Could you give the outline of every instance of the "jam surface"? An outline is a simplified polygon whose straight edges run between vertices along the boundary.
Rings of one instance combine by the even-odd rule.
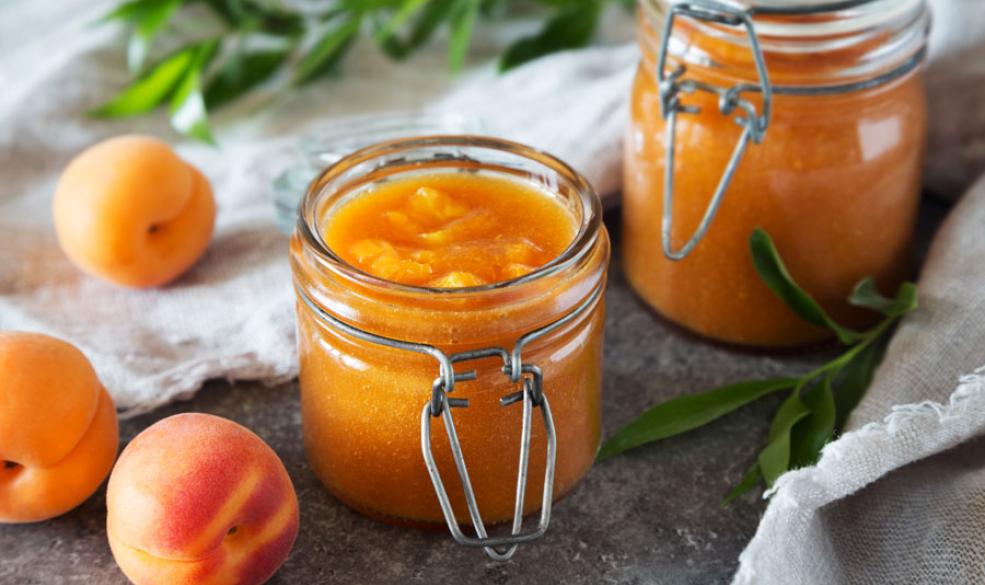
[[[441,173],[393,180],[376,185],[341,204],[323,219],[322,232],[329,247],[345,261],[372,275],[404,284],[437,288],[464,288],[512,280],[534,271],[559,256],[574,238],[576,226],[572,214],[552,197],[532,186],[508,179],[470,173]]]

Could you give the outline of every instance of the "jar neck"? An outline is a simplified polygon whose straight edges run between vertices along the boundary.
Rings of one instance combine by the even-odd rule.
[[[925,52],[930,23],[930,15],[924,0],[874,0],[860,6],[814,14],[781,14],[753,12],[752,20],[773,85],[800,87],[837,86],[878,79],[922,59]],[[683,65],[707,78],[719,78],[723,81],[758,83],[752,48],[745,29],[678,16],[668,48],[671,66]],[[647,64],[655,66],[660,47],[660,36],[669,7],[675,0],[641,0],[639,7],[639,39]]]
[[[372,333],[415,343],[424,343],[438,346],[483,345],[544,326],[566,315],[603,286],[609,254],[609,243],[601,219],[601,207],[596,194],[582,177],[553,157],[510,142],[476,137],[426,137],[384,144],[359,151],[326,170],[308,189],[291,247],[292,268],[297,292],[311,300],[318,308],[356,328]],[[321,220],[337,206],[357,196],[371,184],[417,173],[446,173],[463,171],[496,174],[536,184],[567,206],[579,227],[572,243],[560,256],[546,265],[519,279],[471,288],[438,289],[410,286],[373,276],[346,262],[325,244],[320,232]]]

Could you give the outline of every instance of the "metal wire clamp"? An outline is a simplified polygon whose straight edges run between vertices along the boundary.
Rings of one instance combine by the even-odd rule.
[[[923,47],[893,69],[870,78],[841,84],[812,86],[773,85],[769,80],[765,60],[753,22],[753,14],[809,14],[836,9],[845,9],[868,3],[874,0],[842,0],[817,7],[777,6],[756,6],[745,8],[718,0],[691,0],[674,4],[670,7],[664,24],[657,68],[662,116],[666,123],[666,159],[664,173],[664,204],[662,220],[662,243],[665,256],[676,261],[685,258],[706,234],[750,142],[759,145],[765,136],[770,120],[774,95],[797,96],[824,96],[871,89],[897,80],[916,68],[926,59],[927,50]],[[740,111],[735,121],[743,130],[698,227],[682,248],[674,250],[671,241],[673,218],[674,157],[677,113],[699,114],[699,107],[681,104],[681,95],[702,91],[718,95],[718,109],[724,116]],[[685,78],[686,68],[683,64],[667,73],[667,59],[675,18],[679,15],[734,27],[743,27],[747,34],[758,78],[758,84],[742,83],[728,89]],[[762,113],[758,112],[755,105],[740,96],[746,92],[762,94]]]
[[[662,243],[665,256],[673,261],[681,260],[689,254],[706,233],[734,176],[739,163],[750,141],[758,145],[764,137],[770,120],[773,90],[769,80],[764,58],[753,23],[751,14],[746,10],[714,0],[692,0],[670,6],[664,25],[657,68],[660,96],[661,112],[666,124],[666,156],[664,174],[664,194],[662,224]],[[695,232],[679,250],[674,250],[671,241],[673,216],[674,157],[677,113],[700,114],[700,108],[681,104],[680,97],[682,93],[688,94],[697,91],[705,91],[719,96],[718,106],[722,115],[729,116],[738,109],[742,111],[734,120],[743,130],[708,206]],[[681,79],[687,69],[683,64],[668,74],[666,66],[670,40],[675,20],[678,15],[735,27],[742,26],[746,30],[759,80],[759,84],[740,84],[730,88],[724,88],[690,79]],[[757,91],[762,94],[762,114],[758,112],[754,104],[741,97],[742,92]]]
[[[520,336],[510,352],[498,346],[448,355],[433,345],[403,341],[374,334],[345,323],[327,312],[311,299],[301,287],[296,286],[299,299],[328,325],[357,339],[387,347],[432,356],[439,364],[439,374],[433,381],[429,400],[425,403],[421,416],[421,442],[422,454],[448,528],[456,542],[467,546],[482,547],[490,558],[497,561],[506,561],[512,558],[519,545],[541,538],[546,533],[550,520],[556,464],[557,441],[555,427],[548,399],[543,390],[543,373],[537,365],[523,363],[522,351],[529,343],[566,325],[588,310],[600,298],[605,284],[601,282],[584,301],[558,320]],[[482,519],[452,415],[452,409],[469,407],[468,399],[450,397],[456,382],[476,380],[477,370],[456,372],[453,364],[498,356],[503,362],[502,371],[513,384],[520,384],[520,389],[500,398],[500,404],[505,407],[522,402],[521,436],[513,522],[508,536],[490,536]],[[527,483],[533,408],[540,408],[544,424],[546,443],[545,471],[540,516],[537,528],[523,533],[523,510]],[[442,417],[452,455],[462,486],[469,514],[476,536],[466,535],[459,525],[434,457],[431,441],[432,420]]]

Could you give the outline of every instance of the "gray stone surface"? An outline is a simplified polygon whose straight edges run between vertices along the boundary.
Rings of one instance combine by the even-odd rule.
[[[213,382],[193,399],[121,424],[123,445],[154,421],[179,412],[200,411],[228,417],[254,430],[278,452],[292,477],[301,503],[301,531],[291,557],[270,583],[317,584],[488,583],[502,585],[565,583],[569,585],[616,583],[683,585],[727,583],[745,544],[753,533],[765,504],[751,493],[724,509],[720,504],[723,495],[739,480],[764,439],[775,400],[752,405],[688,435],[654,444],[596,466],[572,493],[556,505],[551,527],[545,540],[522,548],[510,564],[490,563],[480,551],[460,548],[445,534],[396,528],[373,522],[347,509],[323,489],[307,466],[301,443],[298,387],[294,383],[269,388],[258,384]],[[608,295],[604,428],[607,435],[658,400],[745,378],[794,374],[826,359],[830,350],[770,356],[736,351],[704,343],[658,320],[640,304],[627,287],[617,261],[613,264]],[[62,518],[32,525],[0,525],[0,583],[5,585],[106,584],[127,583],[112,558],[105,538],[105,492],[101,489],[92,499]],[[942,212],[932,205],[931,220],[920,232],[928,234]]]

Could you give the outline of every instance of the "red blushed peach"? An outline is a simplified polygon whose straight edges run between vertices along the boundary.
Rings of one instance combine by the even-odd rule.
[[[286,560],[299,530],[298,502],[288,474],[276,454],[255,434],[232,421],[211,415],[192,413],[169,417],[145,429],[124,450],[110,477],[107,495],[107,532],[113,554],[122,571],[137,585],[259,584],[267,580]]]
[[[60,177],[53,202],[54,224],[60,245],[70,260],[85,272],[116,284],[133,287],[150,287],[165,284],[185,272],[204,252],[212,234],[216,206],[209,183],[199,171],[179,158],[168,145],[154,138],[139,136],[121,136],[104,141],[85,150],[73,159]]]
[[[103,388],[87,358],[71,344],[43,334],[0,331],[0,522],[11,523],[39,521],[63,514],[80,504],[97,489],[111,469],[117,452],[118,434],[117,420],[113,401]]]

